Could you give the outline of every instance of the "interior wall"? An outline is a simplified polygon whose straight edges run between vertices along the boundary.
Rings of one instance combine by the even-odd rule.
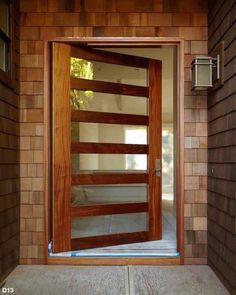
[[[19,262],[20,218],[20,180],[19,151],[20,144],[19,139],[20,132],[19,127],[19,85],[18,81],[19,55],[19,17],[17,1],[13,1],[13,13],[14,17],[13,22],[14,28],[13,57],[12,68],[13,74],[12,85],[11,87],[7,86],[0,81],[0,284],[5,277]]]
[[[220,41],[224,41],[225,45],[224,54],[225,54],[224,67],[224,87],[208,94],[208,113],[209,123],[208,127],[209,137],[209,151],[208,155],[209,159],[208,180],[208,259],[209,263],[232,293],[236,295],[236,192],[236,126],[236,60],[236,2],[232,0],[226,1],[217,0],[219,1],[210,1],[209,20],[209,54]]]
[[[183,118],[185,126],[185,263],[206,263],[207,249],[207,219],[206,215],[207,189],[207,102],[205,93],[191,92],[191,74],[190,67],[192,59],[196,55],[207,54],[207,1],[203,0],[178,1],[164,0],[141,1],[133,0],[101,0],[97,1],[91,0],[81,1],[77,0],[65,1],[50,0],[46,1],[32,0],[21,0],[21,26],[20,30],[21,66],[21,113],[24,114],[25,121],[21,122],[22,150],[24,161],[25,173],[21,175],[21,196],[31,196],[22,199],[21,210],[21,263],[35,264],[44,263],[45,254],[44,249],[44,213],[43,142],[44,131],[43,126],[43,99],[44,40],[56,37],[177,37],[185,39],[185,75],[185,118]],[[23,151],[23,142],[29,142],[28,146]]]

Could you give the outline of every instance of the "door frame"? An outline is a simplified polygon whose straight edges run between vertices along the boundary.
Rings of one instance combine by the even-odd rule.
[[[184,40],[180,38],[150,37],[61,37],[44,40],[44,186],[45,190],[44,194],[45,222],[44,226],[45,230],[44,260],[45,264],[66,264],[89,265],[116,265],[139,264],[157,265],[184,264]],[[128,257],[120,258],[90,257],[67,258],[67,257],[48,257],[48,244],[50,240],[51,225],[50,223],[52,206],[50,205],[51,200],[50,196],[52,192],[51,177],[52,173],[51,156],[51,103],[50,99],[51,85],[51,69],[50,65],[51,55],[51,46],[52,42],[58,42],[85,45],[89,47],[123,47],[150,48],[170,46],[175,47],[175,59],[174,63],[176,75],[174,88],[175,102],[175,129],[174,129],[176,141],[175,150],[175,183],[177,199],[176,197],[177,241],[177,249],[181,257],[166,258],[148,257]]]

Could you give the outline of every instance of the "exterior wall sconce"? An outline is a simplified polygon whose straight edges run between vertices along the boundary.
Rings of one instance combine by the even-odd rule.
[[[218,56],[215,58],[210,57],[206,56],[198,56],[193,60],[191,64],[192,66],[192,89],[195,90],[206,90],[209,88],[214,87],[213,82],[220,79],[220,55],[216,55]]]
[[[192,68],[192,90],[199,90],[216,89],[224,84],[224,42],[220,42],[216,47],[211,53],[212,57],[210,56],[196,56],[193,60],[191,64]]]

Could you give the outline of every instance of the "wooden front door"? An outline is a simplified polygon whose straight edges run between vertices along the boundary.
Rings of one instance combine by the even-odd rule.
[[[52,49],[52,151],[53,173],[53,225],[52,229],[53,247],[53,252],[60,252],[155,240],[161,239],[162,226],[161,201],[161,102],[162,68],[161,61],[140,57],[53,42]],[[103,224],[106,216],[119,216],[123,223],[128,214],[146,213],[147,219],[146,229],[126,231],[130,220],[126,219],[126,230],[118,229],[114,232],[105,232]],[[122,130],[133,130],[142,126],[146,131],[147,143],[137,142],[133,143],[122,141],[112,133],[108,136],[104,133],[118,126]],[[126,75],[126,69],[146,71],[146,85],[142,86],[131,83],[123,83],[122,79],[112,80],[114,75],[115,67],[119,68],[122,77]],[[138,193],[145,188],[147,196],[145,200],[138,201],[134,198],[122,199],[134,187]],[[135,107],[140,98],[147,101],[147,114],[135,114]],[[106,97],[108,101],[114,100],[117,111],[113,111],[107,106],[102,109],[102,104],[98,102]],[[147,167],[139,169],[133,168],[136,164],[134,155],[144,155],[140,162],[143,166],[146,158]],[[85,235],[77,236],[73,229],[74,224],[83,232],[84,223],[89,230]],[[129,99],[133,101],[133,106],[126,112],[121,112],[121,105],[126,103]],[[92,62],[102,63],[106,67],[93,66]],[[101,74],[104,69],[108,82]],[[112,65],[113,70],[109,70],[105,65]],[[100,232],[98,235],[95,230],[100,225]],[[96,75],[101,78],[96,81]],[[109,196],[105,198],[107,191]],[[100,71],[99,76],[95,73]]]

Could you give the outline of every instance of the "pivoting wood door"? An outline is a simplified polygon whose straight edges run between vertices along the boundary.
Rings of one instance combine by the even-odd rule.
[[[53,252],[59,252],[155,240],[161,239],[161,94],[162,74],[161,61],[146,58],[70,45],[59,43],[53,43],[52,50],[52,122],[53,126],[52,145],[53,177]],[[140,225],[141,219],[145,221],[145,226]],[[143,77],[142,83],[135,83]],[[129,80],[125,79],[130,71]]]

